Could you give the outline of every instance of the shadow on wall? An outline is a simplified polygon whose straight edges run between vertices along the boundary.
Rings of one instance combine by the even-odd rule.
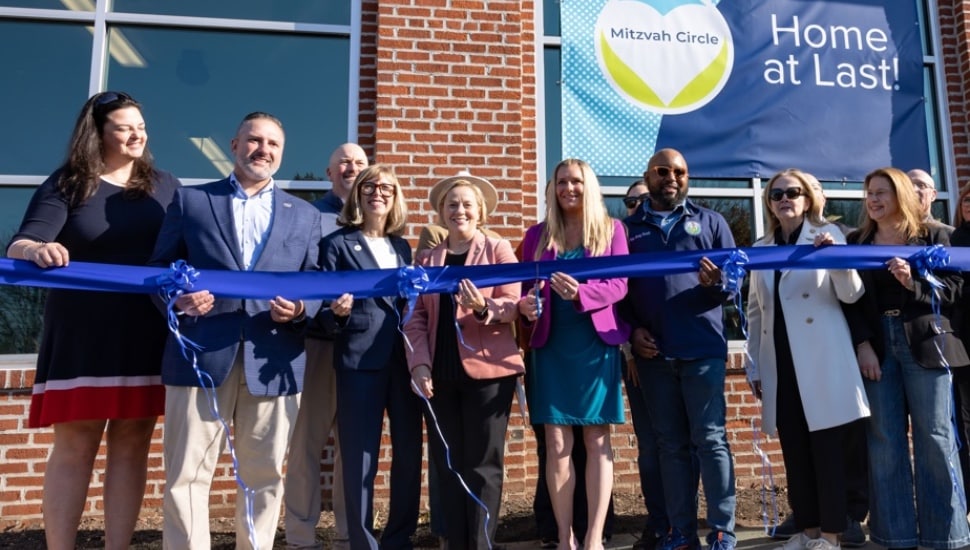
[[[36,353],[39,347],[43,317],[43,310],[46,297],[46,290],[39,288],[5,284],[0,286],[0,354],[27,354]],[[0,250],[6,250],[12,234],[7,234],[0,238]]]

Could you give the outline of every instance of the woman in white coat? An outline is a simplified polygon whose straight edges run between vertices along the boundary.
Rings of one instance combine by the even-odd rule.
[[[748,373],[754,390],[762,399],[762,431],[770,435],[778,432],[783,454],[795,524],[801,532],[782,546],[781,550],[832,550],[840,547],[839,538],[846,525],[846,496],[843,447],[848,425],[870,414],[852,340],[840,302],[853,303],[864,293],[863,283],[855,270],[796,270],[752,272],[748,306],[750,364]],[[845,244],[845,238],[837,226],[825,222],[821,215],[822,203],[803,172],[791,168],[775,175],[769,182],[764,197],[768,221],[767,233],[754,246]]]

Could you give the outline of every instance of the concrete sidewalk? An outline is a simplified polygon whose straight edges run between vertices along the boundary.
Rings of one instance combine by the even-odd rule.
[[[771,550],[782,545],[785,541],[778,541],[770,539],[761,528],[739,528],[736,533],[738,540],[737,548],[747,550]],[[610,542],[606,545],[606,549],[630,549],[637,539],[635,535],[629,534],[618,534],[613,536]],[[534,550],[540,547],[539,540],[511,543],[500,545],[507,550]],[[878,550],[882,547],[868,541],[862,550]],[[700,541],[704,541],[708,530],[704,530],[699,533]]]

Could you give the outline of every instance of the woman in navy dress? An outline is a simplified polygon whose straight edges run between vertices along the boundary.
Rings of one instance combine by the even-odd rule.
[[[54,444],[47,462],[44,483],[43,512],[47,545],[50,549],[73,548],[102,434],[107,433],[107,459],[104,485],[105,547],[128,548],[145,490],[148,451],[157,416],[164,411],[164,388],[159,377],[167,326],[146,295],[53,289],[48,294],[28,424],[30,428],[53,426]],[[91,97],[82,108],[74,129],[66,162],[36,190],[19,229],[7,250],[8,257],[30,261],[43,268],[67,266],[71,260],[110,264],[145,265],[152,251],[162,220],[179,182],[172,174],[155,169],[147,145],[147,135],[140,105],[124,92],[104,92]]]

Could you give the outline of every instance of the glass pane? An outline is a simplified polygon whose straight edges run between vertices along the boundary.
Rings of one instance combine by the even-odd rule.
[[[937,107],[935,85],[932,67],[924,67],[924,102],[929,150],[930,166],[930,173],[936,182],[939,190],[948,190],[950,187],[944,176],[942,168],[942,152],[940,148],[939,129],[939,113]]]
[[[280,118],[287,133],[279,179],[324,180],[329,151],[347,140],[347,124],[349,39],[342,37],[226,32],[136,27],[115,27],[109,35],[110,59],[107,88],[128,91],[144,105],[152,151],[159,167],[186,178],[221,178],[231,170],[230,142],[241,119],[251,111],[266,111]]]
[[[700,205],[718,212],[724,216],[730,227],[737,246],[742,247],[750,246],[753,242],[754,230],[753,205],[751,199],[735,198],[691,197],[692,201]]]
[[[351,0],[299,1],[233,0],[164,0],[114,0],[113,11],[120,12],[241,19],[285,21],[325,24],[348,25],[350,20]]]
[[[544,36],[560,36],[561,32],[561,21],[560,0],[543,0],[543,27],[542,31]]]
[[[64,155],[74,122],[81,107],[87,98],[92,42],[90,27],[74,24],[40,23],[13,20],[0,22],[0,52],[22,52],[22,55],[0,55],[0,72],[6,85],[0,87],[0,119],[8,130],[0,133],[0,173],[15,174],[46,175],[53,171],[64,159]]]
[[[744,189],[751,188],[751,180],[743,179],[712,179],[698,178],[690,177],[689,184],[691,188],[727,188]],[[689,167],[690,162],[688,157],[687,162]],[[644,165],[646,168],[646,159]]]
[[[562,129],[561,106],[561,76],[560,49],[556,47],[545,47],[544,52],[544,98],[545,102],[546,174],[545,181],[549,180],[552,176],[551,172],[562,158]],[[558,11],[558,2],[556,6]]]
[[[38,288],[13,285],[0,285],[0,327],[0,354],[36,353],[41,329],[45,291]],[[33,187],[0,187],[0,255],[5,251],[10,239],[19,227],[28,202],[35,191]]]
[[[919,27],[921,31],[920,33],[923,55],[935,55],[933,47],[929,38],[931,36],[926,17],[926,9],[925,0],[917,0],[917,7]]]
[[[863,206],[863,201],[860,199],[827,199],[825,205],[824,213],[827,220],[831,222],[843,224],[851,228],[855,228],[859,226],[859,221]]]

